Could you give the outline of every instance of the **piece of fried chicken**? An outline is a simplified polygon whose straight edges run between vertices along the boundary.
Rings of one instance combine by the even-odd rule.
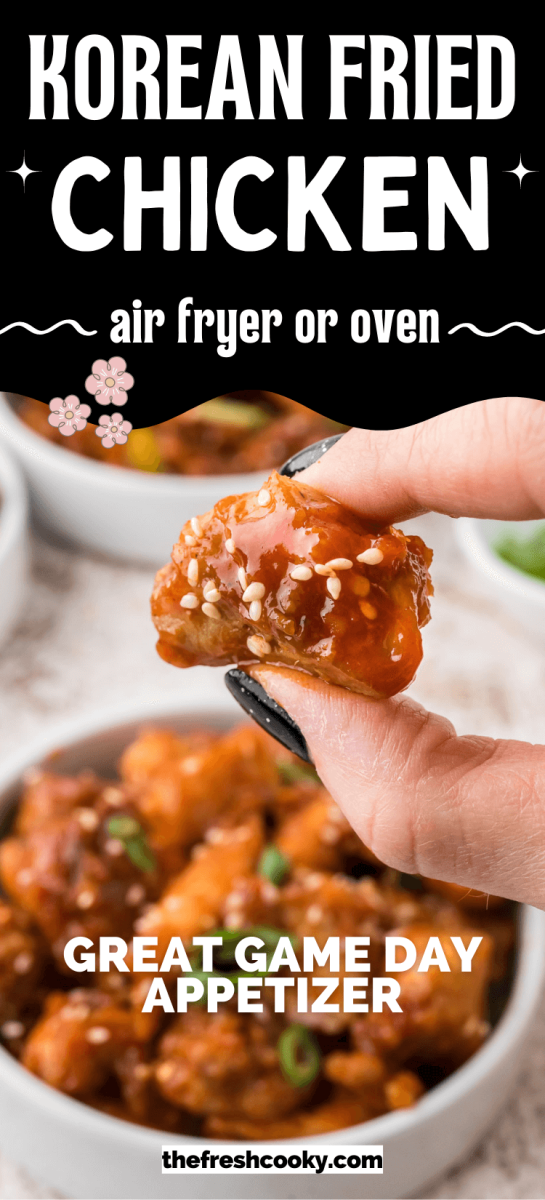
[[[153,618],[159,635],[158,654],[176,666],[249,664],[259,661],[292,667],[371,697],[388,697],[408,687],[423,656],[420,629],[429,619],[429,597],[432,591],[428,570],[432,555],[420,538],[364,520],[334,500],[308,486],[274,472],[259,491],[223,499],[209,512],[186,523],[172,554],[172,561],[158,572],[152,599]]]

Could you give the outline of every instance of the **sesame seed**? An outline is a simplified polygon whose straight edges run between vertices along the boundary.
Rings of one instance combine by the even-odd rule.
[[[8,1040],[17,1038],[22,1036],[25,1031],[24,1026],[20,1021],[12,1020],[4,1022],[0,1029],[1,1034]]]
[[[204,596],[206,601],[213,604],[217,603],[221,599],[221,595],[219,591],[213,584],[209,584],[203,591]]]
[[[261,600],[253,600],[250,604],[249,610],[249,614],[250,620],[255,621],[259,621],[261,617],[262,613],[262,604]]]
[[[85,1035],[86,1039],[90,1044],[97,1045],[103,1044],[110,1040],[111,1034],[107,1028],[103,1026],[96,1026],[87,1030]]]
[[[306,581],[311,578],[313,573],[311,568],[301,565],[291,569],[290,575],[293,580],[302,581]]]
[[[82,829],[88,832],[94,831],[97,827],[99,823],[99,817],[92,809],[86,808],[80,808],[75,810],[75,815]]]
[[[262,600],[265,595],[265,585],[260,582],[251,582],[245,589],[242,598],[244,602],[248,603],[255,600]]]
[[[242,928],[244,923],[244,919],[241,913],[237,910],[226,912],[225,917],[225,928],[237,930]]]
[[[83,1003],[78,1003],[74,1004],[69,1003],[61,1011],[63,1019],[70,1020],[84,1021],[89,1017],[91,1010],[87,1004]]]
[[[247,577],[244,568],[240,567],[237,572],[237,577],[241,587],[245,590],[247,586]]]
[[[174,1065],[170,1062],[167,1062],[160,1064],[156,1070],[156,1078],[161,1082],[167,1082],[171,1078],[175,1071]]]
[[[279,892],[278,888],[266,879],[261,886],[261,892],[264,902],[272,904],[278,899]]]
[[[331,576],[334,574],[333,570],[330,566],[323,564],[315,564],[314,569],[317,574],[323,576]]]
[[[349,569],[353,567],[353,563],[351,559],[339,557],[328,561],[326,564],[328,566],[334,570],[345,570]]]
[[[76,904],[78,908],[85,910],[91,907],[95,901],[95,893],[89,889],[85,889],[79,893],[76,898]]]
[[[206,842],[213,845],[222,843],[225,839],[225,831],[220,827],[215,826],[208,829],[205,835]]]
[[[184,773],[182,774],[191,775],[197,774],[200,770],[202,765],[203,759],[201,755],[190,755],[183,759],[180,770]]]
[[[193,593],[189,592],[182,597],[180,601],[180,607],[187,609],[196,609],[199,605],[199,600],[197,596]]]
[[[271,647],[268,641],[264,638],[258,635],[250,635],[247,640],[247,646],[251,653],[261,657],[271,653]]]
[[[27,974],[33,966],[34,958],[30,953],[22,951],[24,952],[19,953],[13,961],[13,969],[16,974],[23,975]]]
[[[320,841],[326,845],[334,845],[340,840],[341,832],[338,827],[331,825],[324,825],[320,832]]]
[[[111,838],[106,841],[104,848],[107,855],[111,857],[120,857],[124,852],[124,843],[119,839],[115,838]]]
[[[136,883],[130,887],[127,891],[125,899],[127,904],[130,906],[138,906],[145,897],[145,890],[141,884]]]
[[[187,573],[188,582],[189,582],[191,586],[195,586],[198,582],[199,574],[199,568],[198,559],[192,558],[189,563]]]
[[[125,798],[121,789],[113,787],[107,787],[102,794],[102,798],[107,805],[113,807],[118,807],[124,803]]]
[[[204,602],[201,607],[204,614],[210,618],[216,620],[220,620],[221,616],[214,604],[209,602]]]
[[[332,598],[336,600],[339,596],[341,591],[341,580],[336,577],[328,578],[326,586],[328,591]]]
[[[231,554],[234,554],[236,549],[234,539],[230,538],[226,540],[225,545],[226,550]]]
[[[198,538],[203,537],[203,530],[200,522],[197,517],[191,517],[190,524],[194,534]]]
[[[179,909],[183,906],[183,898],[178,896],[170,896],[165,899],[163,903],[164,907],[167,911],[175,911]]]
[[[33,870],[26,868],[21,870],[16,874],[15,881],[18,886],[25,887],[30,885],[34,877]]]
[[[362,613],[367,619],[372,620],[376,618],[377,614],[377,609],[370,603],[366,601],[360,601],[359,606]]]
[[[383,552],[377,547],[371,547],[366,550],[357,556],[357,561],[370,565],[378,565],[384,558]]]
[[[306,877],[304,883],[305,889],[313,891],[321,887],[323,880],[323,876],[317,872],[311,872]]]
[[[187,534],[184,539],[186,545],[191,547],[197,545],[197,539],[193,535]]]
[[[258,494],[257,501],[258,505],[264,507],[268,505],[271,499],[270,493],[267,488],[262,488]]]
[[[308,909],[306,913],[306,917],[309,924],[318,924],[323,918],[323,909],[318,905],[311,905]]]

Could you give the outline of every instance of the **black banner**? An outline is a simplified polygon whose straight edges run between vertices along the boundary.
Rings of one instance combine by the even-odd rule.
[[[544,398],[540,334],[545,332],[545,308],[538,282],[543,251],[542,66],[539,38],[503,29],[501,34],[333,34],[329,32],[224,35],[202,25],[203,34],[34,34],[4,32],[0,78],[3,120],[0,178],[4,272],[0,308],[0,386],[44,400],[74,395],[90,405],[95,423],[104,410],[96,392],[126,362],[125,414],[136,427],[160,422],[218,394],[249,387],[281,392],[338,420],[374,428],[396,427],[480,398],[513,393]]]

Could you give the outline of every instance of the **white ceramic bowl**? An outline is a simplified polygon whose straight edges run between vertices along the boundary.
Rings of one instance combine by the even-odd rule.
[[[494,550],[494,546],[503,533],[512,531],[522,539],[530,535],[543,521],[508,522],[497,520],[481,520],[473,518],[462,518],[454,523],[458,543],[466,557],[480,574],[482,583],[489,594],[494,595],[497,601],[541,640],[545,642],[545,582],[526,574],[502,559]]]
[[[0,1144],[7,1156],[23,1164],[30,1175],[56,1187],[71,1198],[192,1198],[234,1198],[326,1198],[398,1198],[420,1193],[428,1182],[469,1152],[492,1121],[509,1092],[519,1068],[522,1047],[541,1000],[545,973],[545,914],[532,908],[522,909],[516,975],[507,1008],[487,1042],[469,1062],[424,1097],[414,1108],[389,1114],[365,1124],[338,1131],[322,1138],[293,1139],[294,1146],[382,1144],[384,1148],[384,1176],[241,1176],[162,1176],[160,1150],[165,1141],[200,1147],[209,1143],[197,1138],[172,1137],[107,1116],[53,1090],[27,1072],[5,1051],[0,1049]],[[174,712],[171,704],[162,708],[105,712],[62,729],[12,757],[0,770],[0,817],[16,800],[23,770],[63,746],[55,761],[55,769],[70,772],[89,766],[100,772],[111,772],[122,750],[142,722],[157,721],[182,730],[192,722],[226,728],[239,718],[227,702],[211,712],[208,705],[194,706],[189,690]]]
[[[14,461],[0,446],[0,647],[5,641],[21,613],[23,595],[26,583],[28,560],[27,533],[27,502],[26,491],[21,472]]]
[[[253,490],[260,485],[269,472],[207,476],[156,475],[136,470],[122,469],[72,453],[40,436],[18,418],[7,393],[0,393],[0,437],[18,459],[28,482],[33,509],[42,523],[74,544],[116,558],[157,567],[167,561],[182,526],[190,517],[206,511],[223,496]]]

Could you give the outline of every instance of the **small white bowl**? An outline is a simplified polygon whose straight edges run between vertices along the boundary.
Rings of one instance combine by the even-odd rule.
[[[7,443],[21,464],[28,483],[34,510],[43,524],[76,545],[119,559],[157,567],[166,562],[185,522],[192,516],[205,512],[224,496],[253,490],[260,486],[269,471],[243,474],[196,476],[160,475],[116,467],[72,453],[40,436],[18,417],[7,393],[0,393],[0,439]]]
[[[25,588],[28,564],[27,527],[27,501],[25,485],[20,471],[16,464],[0,445],[0,646],[4,643],[21,613],[23,595]]]
[[[487,1129],[507,1097],[519,1069],[523,1045],[541,1003],[545,972],[545,913],[527,907],[521,911],[516,976],[505,1011],[486,1043],[465,1065],[421,1099],[415,1107],[318,1138],[293,1139],[294,1146],[383,1144],[385,1173],[381,1176],[245,1176],[162,1176],[161,1147],[167,1141],[202,1149],[210,1140],[168,1135],[104,1115],[54,1090],[23,1069],[6,1051],[0,1049],[0,1144],[8,1156],[22,1163],[28,1172],[73,1198],[173,1198],[221,1200],[272,1200],[281,1196],[310,1200],[372,1197],[376,1200],[420,1194],[427,1183],[467,1154]],[[9,759],[0,769],[0,820],[17,799],[23,770],[62,748],[55,758],[55,770],[70,772],[89,766],[100,772],[111,773],[122,750],[143,722],[158,722],[183,731],[191,722],[227,728],[239,719],[227,700],[214,708],[203,702],[195,706],[189,688],[174,711],[172,705],[105,712],[62,728]]]
[[[541,640],[545,641],[545,582],[518,569],[503,559],[496,553],[494,546],[503,533],[513,531],[522,539],[529,536],[540,525],[545,523],[541,520],[507,522],[499,520],[482,520],[474,518],[460,518],[454,525],[458,542],[464,554],[480,574],[487,591],[495,596],[504,607]]]

